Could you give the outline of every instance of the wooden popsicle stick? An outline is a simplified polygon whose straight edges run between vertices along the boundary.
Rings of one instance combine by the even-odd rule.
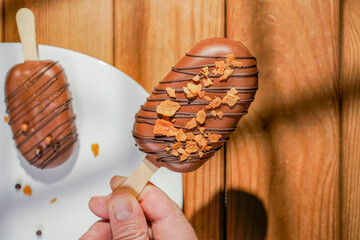
[[[113,194],[120,193],[128,193],[132,195],[137,198],[146,185],[149,180],[158,169],[159,168],[155,166],[146,159],[144,159],[140,164],[136,170],[120,185],[113,191]]]
[[[25,61],[30,60],[39,60],[37,49],[36,40],[35,21],[35,17],[33,13],[30,9],[26,8],[23,8],[19,9],[16,15],[16,19],[19,35],[22,43]]]

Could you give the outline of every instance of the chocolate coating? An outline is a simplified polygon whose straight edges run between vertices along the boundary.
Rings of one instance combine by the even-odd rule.
[[[9,120],[16,146],[24,158],[31,164],[41,169],[59,166],[69,159],[74,149],[74,146],[77,140],[77,135],[74,115],[71,102],[72,100],[66,76],[62,67],[56,62],[47,60],[45,61],[26,61],[13,67],[8,73],[5,85],[5,101]]]
[[[140,150],[147,154],[146,158],[157,167],[166,167],[171,170],[178,172],[188,172],[196,170],[210,158],[219,150],[229,137],[230,133],[235,130],[239,120],[242,116],[246,114],[249,107],[254,98],[258,85],[258,71],[256,65],[256,60],[252,55],[247,48],[243,46],[240,42],[224,38],[217,38],[205,39],[197,44],[179,61],[159,84],[154,89],[152,93],[136,115],[133,130],[133,135]],[[198,153],[193,153],[189,156],[192,158],[181,162],[180,158],[173,155],[164,149],[175,143],[175,137],[155,136],[153,132],[155,122],[159,117],[156,111],[156,106],[163,101],[168,99],[180,103],[181,107],[174,117],[175,119],[174,126],[179,129],[181,128],[185,130],[185,125],[190,119],[195,117],[197,113],[211,102],[198,97],[192,100],[188,99],[183,90],[195,75],[199,75],[201,70],[205,66],[209,67],[210,73],[209,77],[213,79],[213,85],[209,87],[201,87],[205,94],[213,99],[217,96],[222,99],[232,87],[235,87],[239,93],[240,99],[234,106],[230,107],[223,103],[220,108],[224,112],[224,117],[220,119],[207,112],[205,124],[205,134],[221,134],[221,139],[215,143],[207,143],[213,148],[200,157]],[[242,61],[242,67],[234,67],[234,72],[224,81],[219,80],[220,75],[213,74],[211,70],[214,66],[215,61],[220,60],[226,60],[227,54],[234,54],[237,60]],[[170,98],[165,90],[166,86],[175,89],[176,95],[175,99]],[[199,134],[199,129],[192,130],[192,134]]]

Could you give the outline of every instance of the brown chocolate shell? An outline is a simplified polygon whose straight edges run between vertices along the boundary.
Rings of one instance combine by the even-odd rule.
[[[14,66],[8,73],[5,85],[5,101],[9,120],[16,146],[24,158],[31,164],[41,169],[48,168],[52,168],[61,165],[69,159],[74,149],[75,144],[77,140],[77,133],[75,123],[75,117],[72,106],[72,100],[66,76],[63,69],[58,62],[51,61],[25,61],[24,63]]]
[[[258,73],[256,59],[252,55],[247,48],[243,46],[240,42],[224,38],[217,37],[204,40],[195,45],[171,70],[163,80],[156,86],[139,111],[136,115],[133,130],[133,135],[140,150],[147,154],[146,158],[158,167],[166,167],[171,170],[178,172],[188,172],[196,170],[210,158],[219,150],[229,137],[230,133],[234,131],[241,117],[246,114],[250,105],[253,100],[258,87]],[[221,134],[220,140],[216,142],[207,142],[211,149],[203,152],[200,157],[199,152],[191,153],[189,158],[181,161],[180,156],[174,156],[171,152],[171,147],[176,141],[175,136],[155,135],[154,130],[155,120],[162,118],[156,113],[156,108],[161,102],[167,100],[179,103],[181,107],[170,120],[177,129],[182,129],[186,132],[190,132],[196,135]],[[237,88],[239,99],[233,107],[223,103],[216,110],[223,112],[223,119],[213,115],[210,110],[206,110],[206,122],[202,125],[198,124],[196,128],[190,130],[185,128],[186,124],[190,119],[194,118],[199,111],[204,109],[211,102],[199,97],[189,99],[184,92],[183,87],[186,87],[188,83],[193,82],[193,77],[197,75],[201,76],[201,72],[204,67],[208,67],[210,71],[209,77],[213,80],[213,85],[208,87],[204,86],[203,79],[200,80],[204,94],[212,99],[216,97],[223,99],[231,88]],[[231,68],[235,71],[225,80],[220,80],[221,75],[217,75],[212,72],[215,67],[215,61],[226,61],[227,54],[234,54],[236,59],[242,62],[242,66]],[[172,98],[166,93],[166,86],[175,89],[176,97]],[[205,131],[202,134],[199,127],[205,127]],[[185,147],[185,141],[182,146]]]

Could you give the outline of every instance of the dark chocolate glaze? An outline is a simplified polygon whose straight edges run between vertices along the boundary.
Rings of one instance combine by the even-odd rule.
[[[258,71],[255,57],[240,42],[224,38],[217,37],[203,40],[196,45],[175,65],[164,79],[156,86],[147,100],[136,115],[133,130],[133,135],[139,149],[147,154],[146,158],[157,167],[166,167],[171,170],[179,172],[188,172],[196,170],[210,158],[219,150],[229,137],[230,133],[235,130],[239,120],[242,116],[246,114],[249,107],[254,98],[258,85]],[[176,142],[175,137],[155,136],[153,130],[156,121],[159,117],[156,112],[156,106],[165,100],[171,100],[180,103],[181,108],[174,116],[175,122],[173,123],[174,127],[184,129],[187,122],[192,118],[194,118],[199,111],[205,108],[210,102],[199,98],[192,99],[188,99],[185,94],[183,89],[189,82],[193,82],[192,78],[196,75],[200,75],[201,68],[208,66],[210,71],[209,77],[213,79],[213,86],[201,88],[213,100],[216,96],[222,99],[233,86],[239,91],[240,100],[234,106],[230,107],[224,103],[218,110],[222,110],[224,114],[222,119],[209,113],[212,111],[207,111],[205,125],[205,134],[221,134],[221,139],[215,143],[207,142],[212,148],[200,157],[198,153],[194,153],[190,155],[190,159],[183,161],[164,149],[170,146]],[[212,73],[216,60],[225,60],[228,54],[234,54],[242,63],[243,67],[234,67],[234,72],[224,81],[219,80],[220,75],[216,75]],[[166,91],[166,86],[175,89],[176,98],[170,98]],[[199,129],[196,128],[190,131],[194,134],[200,134]]]
[[[77,133],[75,123],[75,116],[71,105],[72,100],[67,79],[61,66],[56,62],[48,61],[26,61],[13,67],[8,73],[5,85],[5,102],[7,106],[6,112],[9,118],[9,125],[11,126],[16,146],[24,158],[31,164],[41,169],[56,167],[68,160],[74,150],[74,146],[77,140]],[[21,128],[24,123],[28,126],[28,130],[24,132]],[[50,136],[52,141],[48,144],[46,144],[45,138]]]

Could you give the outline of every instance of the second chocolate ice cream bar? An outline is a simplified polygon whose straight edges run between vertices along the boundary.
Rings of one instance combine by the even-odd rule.
[[[16,146],[24,158],[31,164],[39,168],[52,168],[61,165],[69,159],[74,150],[74,147],[77,140],[77,133],[75,123],[75,117],[72,106],[72,100],[66,76],[63,69],[58,62],[49,61],[26,61],[13,67],[8,73],[5,85],[5,99],[9,120]]]

